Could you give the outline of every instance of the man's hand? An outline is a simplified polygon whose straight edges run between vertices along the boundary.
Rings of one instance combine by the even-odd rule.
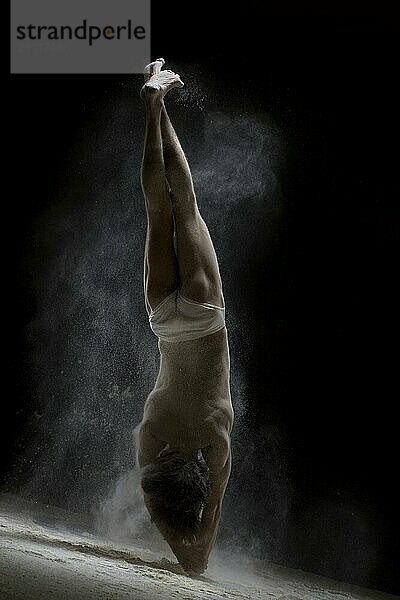
[[[187,544],[183,542],[182,537],[169,529],[160,523],[156,523],[160,531],[172,550],[179,563],[188,575],[193,576],[197,576],[203,573],[207,569],[208,563],[208,556],[209,552],[202,546],[195,542]]]
[[[203,574],[207,568],[208,562],[207,557],[204,551],[204,549],[199,547],[195,544],[191,544],[191,545],[183,547],[182,555],[179,560],[181,565],[185,571],[189,576],[197,576]]]

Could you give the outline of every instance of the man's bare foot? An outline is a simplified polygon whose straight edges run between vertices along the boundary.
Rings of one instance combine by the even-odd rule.
[[[162,67],[165,63],[165,60],[163,58],[159,58],[152,62],[145,67],[143,72],[145,83],[154,75],[160,73]]]
[[[169,70],[160,71],[162,65],[156,64],[160,61],[155,61],[156,65],[154,68],[154,73],[146,82],[141,91],[141,96],[142,98],[162,99],[168,91],[176,87],[183,87],[183,83],[181,80],[179,75]]]

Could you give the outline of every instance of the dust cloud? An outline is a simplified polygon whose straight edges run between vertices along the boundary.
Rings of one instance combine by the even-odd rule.
[[[29,421],[30,443],[21,453],[8,480],[8,489],[25,497],[74,511],[95,513],[98,530],[116,539],[143,538],[155,544],[161,543],[148,521],[138,489],[133,432],[141,418],[144,403],[159,370],[156,339],[148,328],[142,289],[145,215],[139,177],[144,128],[144,111],[138,96],[140,82],[129,83],[123,82],[111,90],[108,103],[102,100],[89,115],[69,159],[53,205],[37,216],[32,231],[33,292],[37,309],[27,331],[30,354],[31,385],[36,407]],[[238,284],[250,261],[265,249],[265,239],[276,234],[285,212],[281,188],[281,173],[286,145],[282,133],[267,115],[239,113],[223,105],[217,110],[207,108],[207,88],[191,90],[188,84],[181,98],[173,91],[168,107],[192,169],[199,205],[215,244],[224,285],[231,356],[231,390],[236,419],[233,435],[233,471],[225,498],[219,543],[222,554],[233,547],[264,557],[285,542],[285,521],[290,501],[290,489],[284,473],[285,458],[281,442],[281,432],[272,426],[266,433],[254,432],[247,423],[253,404],[248,392],[249,330],[255,317],[247,312],[245,291]]]

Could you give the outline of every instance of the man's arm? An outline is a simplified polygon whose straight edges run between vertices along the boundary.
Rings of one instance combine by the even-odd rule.
[[[222,502],[231,471],[231,453],[229,436],[227,435],[216,444],[202,453],[210,470],[211,490],[203,511],[196,541],[188,544],[184,543],[180,534],[171,530],[158,520],[153,511],[148,496],[144,493],[144,500],[152,519],[167,542],[184,570],[191,575],[199,575],[206,570],[209,556],[214,545],[218,530],[221,513]]]
[[[142,468],[149,464],[154,463],[157,457],[165,446],[165,442],[161,441],[153,435],[151,425],[148,421],[144,421],[135,429],[135,439],[137,446],[137,465]],[[171,548],[176,557],[181,564],[184,560],[185,550],[181,537],[178,536],[157,519],[157,515],[154,512],[148,495],[143,492],[144,502],[152,520],[157,526],[160,532]]]
[[[225,491],[229,478],[231,470],[231,455],[230,440],[228,432],[220,435],[217,443],[213,445],[203,452],[204,458],[210,470],[210,479],[211,489],[210,494],[204,507],[196,542],[187,547],[185,550],[184,562],[180,561],[183,567],[189,572],[191,571],[196,574],[200,574],[206,570],[209,556],[216,540],[221,513],[222,504]]]
[[[179,562],[187,573],[195,575],[201,574],[206,570],[209,556],[215,542],[221,513],[222,502],[231,471],[231,460],[230,437],[227,431],[219,431],[213,444],[202,451],[210,473],[210,494],[203,509],[196,542],[185,544],[179,534],[170,530],[158,520],[157,516],[153,511],[149,497],[144,492],[144,501],[152,519],[171,548]],[[141,468],[154,461],[165,445],[165,443],[152,436],[152,429],[146,421],[137,430],[138,447],[138,463]]]
[[[149,464],[154,463],[158,455],[162,451],[166,444],[165,442],[155,437],[152,432],[151,424],[147,420],[143,420],[135,429],[136,457],[137,465],[141,468]]]

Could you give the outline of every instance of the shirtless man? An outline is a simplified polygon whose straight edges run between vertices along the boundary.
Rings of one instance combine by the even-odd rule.
[[[151,517],[186,572],[191,575],[202,574],[207,567],[209,555],[215,542],[223,498],[231,469],[231,450],[230,437],[233,421],[229,382],[230,361],[222,286],[216,254],[207,228],[199,212],[189,167],[164,105],[164,97],[171,89],[184,86],[179,76],[171,71],[162,69],[165,60],[159,59],[145,67],[145,84],[140,92],[146,107],[146,134],[141,176],[148,221],[145,251],[144,276],[145,301],[151,329],[159,337],[160,367],[157,380],[145,403],[143,418],[136,431],[138,446],[137,457],[145,503]]]

